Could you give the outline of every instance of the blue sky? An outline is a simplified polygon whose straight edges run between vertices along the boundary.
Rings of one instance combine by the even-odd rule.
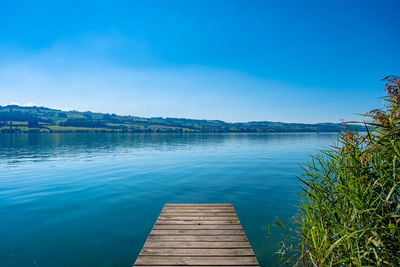
[[[155,116],[242,121],[263,120],[293,122],[335,122],[359,118],[356,114],[382,106],[383,84],[380,79],[389,74],[400,74],[400,36],[399,1],[247,1],[191,1],[122,1],[105,0],[101,1],[0,1],[0,105],[14,103],[52,107],[67,110],[94,111],[150,117]]]

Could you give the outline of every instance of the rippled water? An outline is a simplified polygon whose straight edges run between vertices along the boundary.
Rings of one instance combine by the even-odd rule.
[[[272,226],[270,239],[267,234],[267,226],[273,224],[274,217],[289,218],[294,215],[299,183],[294,176],[302,173],[297,163],[305,163],[309,155],[332,144],[337,134],[146,134],[0,134],[0,266],[132,266],[162,208],[165,203],[233,203],[251,244],[260,263],[266,267],[273,263],[272,253],[278,249],[277,242],[281,239],[279,230]]]

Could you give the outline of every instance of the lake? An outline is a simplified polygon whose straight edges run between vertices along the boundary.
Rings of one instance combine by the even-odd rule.
[[[336,133],[250,134],[80,134],[0,134],[0,266],[132,266],[161,210],[165,203],[233,203],[244,229],[261,265],[268,266],[274,262],[273,253],[279,248],[278,243],[281,238],[281,231],[272,224],[276,216],[286,220],[295,215],[298,199],[295,194],[299,191],[299,182],[295,176],[303,174],[298,164],[305,163],[311,154],[332,144],[336,139]],[[271,225],[271,235],[268,236],[267,225]]]

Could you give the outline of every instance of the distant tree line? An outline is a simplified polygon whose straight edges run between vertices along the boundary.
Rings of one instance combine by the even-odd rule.
[[[119,116],[115,114],[107,114],[90,112],[64,111],[42,107],[23,107],[15,105],[10,105],[6,106],[0,106],[0,132],[58,132],[114,132],[171,133],[199,132],[222,133],[227,133],[231,132],[242,133],[296,132],[337,132],[343,130],[344,125],[337,123],[325,123],[311,124],[289,123],[262,121],[257,122],[235,123],[229,123],[218,120],[203,120],[179,118],[165,118],[159,117],[145,118],[133,116]]]

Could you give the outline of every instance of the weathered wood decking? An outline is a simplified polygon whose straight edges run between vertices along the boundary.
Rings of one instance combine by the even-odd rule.
[[[141,252],[136,261],[135,266],[259,266],[252,249],[249,243],[234,209],[232,204],[166,204],[163,209],[146,242]]]

